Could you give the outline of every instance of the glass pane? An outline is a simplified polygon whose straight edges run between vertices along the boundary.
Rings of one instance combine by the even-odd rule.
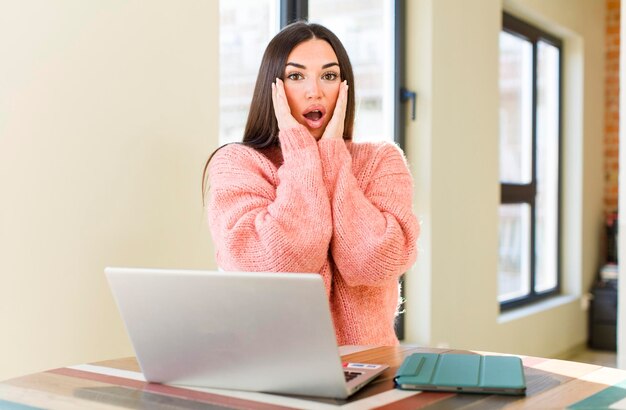
[[[220,0],[220,126],[220,144],[242,140],[245,125],[257,75],[263,53],[270,40],[278,30],[277,15],[277,0],[240,0],[236,1]]]
[[[526,204],[508,204],[500,206],[499,251],[498,301],[501,302],[528,295],[530,290],[530,206]]]
[[[309,0],[309,21],[321,24],[327,27],[337,35],[346,48],[352,64],[355,76],[356,118],[354,133],[354,141],[394,140],[393,130],[394,122],[393,112],[395,104],[393,84],[393,72],[394,51],[393,2],[386,0],[347,0],[339,2],[335,0]]]
[[[559,49],[547,43],[539,41],[537,52],[537,172],[536,223],[536,277],[535,292],[541,292],[555,288],[557,284],[558,204],[559,150]]]
[[[500,92],[500,180],[503,182],[523,184],[530,183],[532,178],[532,44],[525,40],[505,32],[500,32],[500,78],[499,82]]]

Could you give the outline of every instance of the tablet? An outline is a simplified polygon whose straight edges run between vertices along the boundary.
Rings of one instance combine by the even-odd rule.
[[[415,390],[496,394],[513,395],[525,395],[526,387],[523,366],[520,358],[512,356],[485,356],[476,354],[432,353],[415,353],[405,359],[395,375],[394,382],[398,388],[408,390]]]

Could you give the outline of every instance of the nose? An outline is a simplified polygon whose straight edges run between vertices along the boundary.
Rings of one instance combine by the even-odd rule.
[[[316,78],[310,78],[307,83],[306,92],[305,94],[306,98],[311,99],[316,99],[321,97],[322,92],[320,84],[318,79]]]

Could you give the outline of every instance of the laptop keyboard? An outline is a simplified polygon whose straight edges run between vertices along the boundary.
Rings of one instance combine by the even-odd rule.
[[[345,381],[348,382],[352,380],[361,374],[363,373],[358,372],[344,371],[344,373]]]

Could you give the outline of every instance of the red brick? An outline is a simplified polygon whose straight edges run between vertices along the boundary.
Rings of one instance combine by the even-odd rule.
[[[614,10],[620,10],[620,0],[607,0],[606,6],[608,11],[607,14]]]
[[[617,210],[618,204],[618,194],[619,188],[617,183],[619,170],[619,111],[620,67],[619,63],[621,39],[621,0],[605,0],[606,13],[605,18],[605,81],[604,85],[605,101],[605,117],[603,141],[604,157],[604,208],[607,213]]]
[[[608,52],[616,52],[618,56],[619,54],[619,44],[614,44],[610,42],[606,42],[606,47],[605,51]]]
[[[613,50],[611,51],[607,51],[606,54],[606,58],[611,59],[619,59],[619,54],[620,56],[619,50]]]
[[[618,26],[609,26],[608,28],[607,26],[606,33],[608,34],[619,33],[620,31],[620,27]]]
[[[612,209],[616,209],[618,205],[618,203],[617,198],[607,198],[605,201],[607,208]]]

